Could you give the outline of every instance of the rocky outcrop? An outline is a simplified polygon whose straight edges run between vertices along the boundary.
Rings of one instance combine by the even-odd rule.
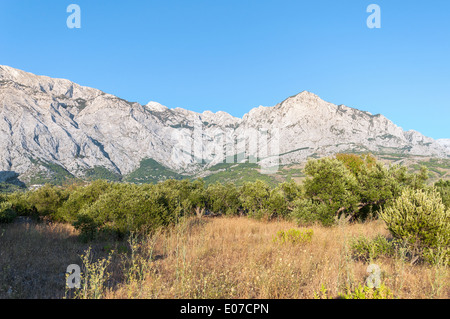
[[[39,76],[6,66],[0,66],[0,170],[4,174],[18,173],[24,180],[31,174],[46,173],[53,164],[78,177],[83,177],[87,170],[102,166],[113,173],[125,175],[137,169],[143,159],[151,158],[167,167],[183,173],[193,173],[231,157],[233,161],[244,158],[263,158],[274,154],[281,164],[300,162],[312,155],[320,156],[346,151],[392,152],[450,158],[450,143],[446,140],[434,140],[414,131],[404,131],[382,115],[375,115],[342,105],[335,105],[322,100],[316,95],[305,91],[289,98],[275,106],[254,108],[241,119],[224,112],[213,113],[209,111],[198,113],[179,108],[171,109],[156,102],[150,102],[146,105],[129,102],[96,89],[80,86],[68,80]],[[234,157],[235,153],[243,156]]]

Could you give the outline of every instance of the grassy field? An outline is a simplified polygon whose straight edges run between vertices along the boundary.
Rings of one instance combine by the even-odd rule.
[[[349,243],[358,236],[373,238],[378,235],[390,236],[383,222],[379,220],[349,225],[344,224],[333,227],[314,226],[302,228],[288,221],[259,221],[243,217],[204,218],[191,218],[173,227],[142,237],[133,236],[123,241],[98,240],[87,244],[77,240],[78,233],[69,225],[53,223],[37,223],[24,220],[0,227],[0,298],[181,298],[280,298],[284,299],[330,297],[335,298],[364,284],[368,274],[367,270],[369,263],[353,259]],[[380,267],[382,284],[390,290],[392,298],[450,298],[450,289],[448,285],[449,268],[419,264],[412,264],[399,257],[381,257],[371,261]],[[282,243],[273,241],[278,231],[292,229],[313,230],[312,240],[299,243]],[[84,273],[81,290],[68,290],[65,286],[66,267],[71,264],[80,264]]]

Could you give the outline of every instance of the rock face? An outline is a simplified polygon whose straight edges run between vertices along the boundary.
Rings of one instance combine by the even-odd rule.
[[[450,153],[450,139],[440,139],[436,140],[436,142],[445,148],[446,148],[448,153]]]
[[[35,75],[6,66],[0,66],[0,177],[18,173],[24,181],[33,174],[44,174],[54,167],[59,167],[68,173],[81,178],[91,169],[101,167],[117,174],[126,175],[137,169],[142,160],[150,158],[180,173],[193,173],[225,160],[238,161],[248,158],[265,158],[274,155],[280,164],[300,162],[312,155],[323,156],[345,151],[360,151],[387,152],[448,158],[450,154],[450,140],[434,140],[414,131],[406,132],[381,115],[375,115],[342,105],[331,104],[306,91],[291,97],[273,107],[259,107],[253,109],[241,119],[224,112],[213,113],[209,111],[198,113],[179,108],[171,109],[156,102],[150,102],[146,105],[129,102],[96,89],[80,86],[68,80]]]

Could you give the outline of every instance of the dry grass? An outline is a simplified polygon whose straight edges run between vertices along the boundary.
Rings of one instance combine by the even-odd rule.
[[[112,275],[108,287],[101,295],[105,298],[279,298],[285,299],[313,298],[323,285],[328,289],[329,296],[335,297],[347,287],[354,287],[365,282],[368,264],[350,259],[348,242],[354,236],[374,237],[379,234],[389,235],[381,221],[372,221],[364,224],[344,225],[328,228],[318,226],[308,227],[314,231],[311,242],[300,244],[279,244],[272,241],[278,231],[298,228],[295,224],[284,221],[264,222],[242,218],[227,218],[193,219],[140,240],[130,240],[127,255],[116,253],[110,266]],[[61,298],[64,294],[64,273],[68,264],[81,262],[80,255],[89,247],[76,240],[76,234],[71,227],[62,225],[12,225],[4,229],[3,236],[0,229],[0,298]],[[426,265],[411,265],[395,258],[386,258],[376,260],[382,271],[382,281],[394,294],[395,298],[449,298],[448,270]],[[96,243],[92,249],[96,258],[106,257],[105,245],[119,247],[127,243]]]
[[[63,298],[65,294],[65,273],[68,265],[81,263],[80,257],[89,246],[80,242],[77,238],[78,234],[71,225],[28,222],[22,222],[9,225],[0,225],[0,298],[33,299],[48,299]],[[99,242],[92,244],[94,259],[106,254],[105,250],[106,242]]]
[[[273,236],[280,230],[295,228],[294,224],[287,222],[262,222],[244,218],[218,218],[205,221],[201,221],[202,225],[184,224],[177,227],[170,231],[157,235],[153,249],[153,254],[160,257],[151,264],[151,269],[147,272],[145,280],[121,287],[107,294],[107,298],[278,298],[286,299],[303,298],[314,298],[314,293],[319,291],[322,285],[326,285],[330,296],[337,296],[339,292],[345,292],[345,287],[354,287],[365,282],[367,275],[367,265],[350,259],[347,243],[351,237],[362,235],[369,237],[387,233],[382,222],[374,221],[369,223],[326,228],[319,226],[312,227],[314,234],[311,242],[298,245],[287,244],[281,245],[273,242]],[[424,265],[414,266],[392,259],[376,260],[382,271],[383,283],[393,291],[397,298],[448,298],[450,294],[448,286],[443,288],[437,296],[433,291],[432,284],[447,282],[445,277],[434,279],[436,269]],[[448,269],[444,273],[448,277]]]

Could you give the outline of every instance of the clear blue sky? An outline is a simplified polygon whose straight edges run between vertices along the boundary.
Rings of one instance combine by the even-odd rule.
[[[312,1],[290,0],[142,0],[119,1],[107,0],[0,0],[0,63],[41,75],[69,79],[80,84],[97,88],[125,99],[143,104],[153,100],[172,108],[181,107],[200,112],[222,110],[239,117],[258,105],[271,106],[306,89],[328,101],[382,114],[404,129],[414,129],[432,138],[450,138],[450,1],[358,0],[318,0]],[[67,16],[66,8],[71,2],[81,6],[81,29],[69,29],[66,24]],[[381,29],[368,29],[366,7],[373,2],[381,7]]]

